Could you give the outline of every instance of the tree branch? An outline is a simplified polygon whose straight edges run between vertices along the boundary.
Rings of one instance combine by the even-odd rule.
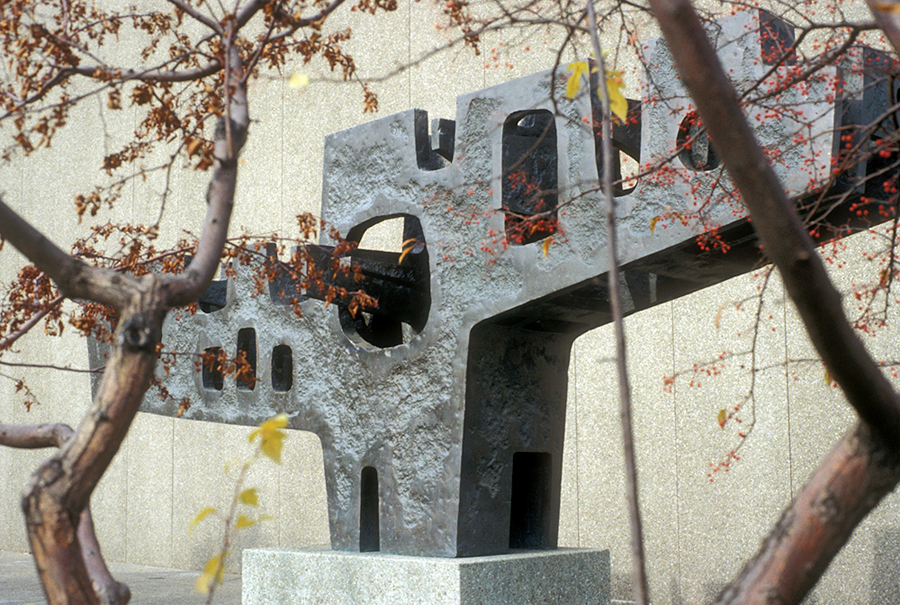
[[[17,340],[24,335],[40,321],[44,317],[52,311],[62,302],[63,297],[59,296],[51,301],[42,309],[35,314],[15,330],[0,339],[0,351],[9,348]]]
[[[11,244],[55,282],[64,296],[68,298],[82,298],[119,308],[125,305],[128,298],[127,287],[131,280],[120,274],[109,270],[92,267],[64,252],[21,217],[0,199],[0,236]]]
[[[769,259],[778,267],[784,283],[820,356],[863,422],[825,459],[762,545],[758,554],[719,598],[718,603],[798,605],[820,577],[861,520],[900,480],[900,407],[896,393],[863,346],[843,314],[840,296],[832,285],[812,241],[753,135],[741,108],[736,93],[725,74],[689,0],[649,0],[679,71],[681,78],[698,109],[715,148],[739,190]]]
[[[267,42],[273,42],[284,39],[289,37],[299,29],[303,27],[307,27],[317,23],[321,23],[325,19],[340,6],[344,3],[345,0],[335,0],[315,15],[308,17],[300,18],[292,21],[289,28],[271,37]]]
[[[85,564],[94,590],[102,605],[125,605],[130,599],[131,594],[128,586],[115,580],[112,576],[102,556],[101,550],[96,535],[89,506],[82,511],[79,521],[77,534]]]
[[[166,0],[171,4],[197,21],[205,25],[221,36],[224,32],[222,26],[217,22],[206,15],[202,14],[192,6],[182,0]]]
[[[207,212],[197,249],[190,265],[183,275],[175,277],[166,277],[169,289],[168,305],[179,306],[197,299],[207,288],[219,266],[221,255],[227,236],[228,227],[234,203],[237,173],[237,159],[247,137],[249,122],[246,89],[240,55],[233,45],[230,50],[225,84],[227,92],[227,124],[223,122],[217,130],[214,152],[215,166],[207,194]]]
[[[800,603],[825,571],[833,558],[850,538],[856,527],[886,494],[891,492],[900,480],[900,456],[895,448],[888,447],[863,424],[859,424],[841,440],[823,461],[762,544],[758,553],[716,600],[716,605],[739,604],[743,605],[786,604]]]
[[[619,392],[621,429],[623,438],[623,455],[625,466],[626,489],[631,535],[633,597],[636,605],[647,605],[650,599],[645,563],[643,528],[640,513],[640,503],[638,485],[638,473],[635,453],[632,414],[632,398],[627,366],[627,350],[623,314],[617,239],[616,206],[613,188],[613,165],[612,122],[606,67],[598,35],[596,18],[592,0],[587,0],[586,11],[593,50],[598,67],[597,72],[590,75],[595,84],[591,89],[591,95],[594,88],[600,93],[602,109],[601,134],[602,175],[601,186],[606,206],[607,250],[609,262],[608,281],[610,306],[616,341],[616,363]]]
[[[79,75],[96,79],[98,75],[103,74],[103,81],[111,80],[107,75],[112,74],[114,80],[121,82],[136,80],[159,82],[187,82],[194,81],[213,74],[222,69],[222,64],[217,60],[212,60],[196,68],[171,71],[164,69],[134,70],[117,70],[111,67],[99,66],[82,66],[64,69],[66,76]]]
[[[897,0],[866,0],[868,6],[878,24],[896,51],[900,52],[900,14],[898,11],[900,4]]]
[[[737,95],[724,72],[697,16],[688,0],[649,0],[674,57],[683,81],[694,102],[709,133],[716,151],[739,190],[768,257],[778,268],[790,296],[797,308],[811,340],[831,373],[862,420],[890,443],[900,443],[900,400],[844,316],[840,295],[831,283],[813,242],[786,195],[784,189],[759,146],[739,104]]]
[[[130,598],[130,591],[126,585],[115,581],[103,560],[99,544],[97,540],[89,506],[84,508],[79,519],[77,533],[81,554],[94,591],[103,605],[124,605]],[[0,445],[23,449],[33,449],[49,447],[62,447],[75,433],[68,425],[59,423],[25,426],[0,424]]]
[[[28,426],[0,424],[0,446],[4,446],[23,449],[37,449],[51,447],[61,447],[70,439],[74,432],[67,424],[45,424]]]

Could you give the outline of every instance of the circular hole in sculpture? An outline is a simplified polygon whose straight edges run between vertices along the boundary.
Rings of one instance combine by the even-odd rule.
[[[351,229],[347,239],[359,244],[350,256],[351,267],[361,278],[356,283],[358,289],[376,300],[378,306],[365,308],[354,313],[346,305],[339,308],[340,322],[345,335],[356,344],[366,348],[389,348],[410,342],[426,325],[430,307],[430,272],[427,248],[421,224],[417,217],[405,213],[374,218]]]

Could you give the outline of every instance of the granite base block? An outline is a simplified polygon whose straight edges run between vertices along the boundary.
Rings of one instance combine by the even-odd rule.
[[[288,550],[274,549],[247,549],[243,551],[243,605],[295,605],[316,604],[341,605],[609,605],[610,551],[590,549],[561,549],[549,551],[525,551],[505,555],[459,558],[415,557],[372,553],[356,553],[308,549]]]

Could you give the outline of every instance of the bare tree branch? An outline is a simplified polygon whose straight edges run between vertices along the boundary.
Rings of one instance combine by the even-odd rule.
[[[0,445],[9,447],[25,449],[37,449],[51,447],[62,447],[75,432],[67,424],[45,424],[28,426],[0,424]]]
[[[26,334],[32,328],[44,317],[55,309],[62,301],[64,297],[58,297],[47,303],[45,307],[36,313],[18,328],[0,339],[0,351],[9,348],[17,340]]]
[[[113,271],[92,267],[66,253],[22,218],[0,199],[0,236],[11,244],[55,282],[64,296],[71,298],[81,298],[88,299],[120,309],[127,302],[126,286],[130,279]]]
[[[77,533],[82,555],[94,590],[102,605],[124,605],[130,598],[130,591],[127,586],[114,580],[103,559],[95,531],[89,506],[82,511],[79,520]],[[23,449],[33,449],[51,447],[61,447],[74,435],[74,431],[67,424],[48,424],[25,426],[0,424],[0,445]]]
[[[684,84],[691,95],[708,130],[714,146],[739,190],[769,259],[778,267],[787,290],[801,316],[810,338],[831,373],[860,417],[889,442],[897,442],[900,437],[900,400],[849,324],[843,312],[840,295],[831,283],[811,238],[787,197],[783,188],[754,137],[739,104],[737,95],[722,68],[699,20],[688,0],[649,0],[673,54]]]
[[[127,585],[116,581],[112,576],[102,556],[100,546],[97,540],[89,505],[82,511],[78,526],[78,537],[83,558],[94,589],[102,605],[125,605],[130,599],[130,590]]]
[[[689,0],[649,0],[686,87],[698,109],[715,148],[739,190],[769,259],[778,267],[787,290],[797,308],[813,344],[863,422],[839,444],[823,462],[761,546],[760,551],[719,598],[718,603],[799,604],[867,513],[900,482],[900,406],[895,393],[844,317],[840,295],[832,285],[809,236],[757,142],[743,114],[736,93],[725,74]]]
[[[224,32],[222,25],[199,11],[189,4],[181,0],[166,0],[171,4],[197,21],[205,25],[221,36]]]
[[[900,48],[900,11],[900,3],[896,0],[866,0],[867,3],[876,21],[896,51]]]
[[[587,0],[586,10],[592,45],[599,72],[592,75],[602,100],[601,142],[602,146],[602,171],[601,186],[606,206],[607,248],[609,263],[608,281],[610,305],[616,341],[616,364],[618,380],[621,424],[626,483],[626,499],[628,504],[631,536],[633,595],[636,605],[646,605],[649,601],[649,590],[645,564],[643,529],[641,518],[632,416],[632,399],[626,359],[627,351],[624,324],[618,255],[616,207],[613,188],[613,166],[612,123],[609,93],[606,80],[606,69],[597,29],[597,24],[592,0]]]
[[[824,573],[831,561],[849,539],[856,527],[884,496],[891,492],[900,480],[900,457],[895,447],[888,447],[863,424],[859,424],[835,446],[795,498],[764,542],[755,558],[748,562],[740,574],[716,600],[716,605],[737,604],[745,605],[784,604],[800,603]]]

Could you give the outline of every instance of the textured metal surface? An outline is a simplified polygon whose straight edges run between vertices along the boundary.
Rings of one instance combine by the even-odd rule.
[[[238,333],[255,335],[260,382],[251,390],[226,379],[221,389],[204,388],[201,375],[187,363],[175,368],[166,383],[173,399],[163,402],[148,398],[144,410],[172,415],[182,395],[193,398],[189,418],[252,425],[280,411],[289,414],[292,427],[317,432],[323,445],[333,548],[448,557],[506,553],[512,545],[556,547],[568,368],[571,343],[580,333],[609,321],[603,205],[597,192],[597,138],[590,125],[593,96],[586,90],[572,101],[565,98],[566,73],[541,73],[459,97],[454,129],[442,122],[430,138],[426,113],[413,109],[327,137],[322,216],[354,241],[382,220],[401,218],[424,244],[414,270],[391,266],[395,255],[359,251],[348,260],[369,273],[363,283],[383,295],[385,313],[357,322],[338,306],[304,299],[302,320],[285,308],[280,291],[257,298],[242,268],[228,281],[222,309],[172,319],[165,328],[168,348],[199,353],[214,346],[235,352]],[[716,170],[697,170],[691,159],[670,179],[646,178],[617,198],[626,312],[634,312],[748,271],[759,261],[754,235]],[[829,182],[837,125],[863,124],[890,104],[888,81],[866,83],[847,68],[844,99],[834,99],[833,80],[838,68],[827,67],[801,91],[786,90],[778,102],[803,111],[806,121],[753,119],[766,108],[751,103],[747,110],[762,145],[785,152],[774,166],[790,194],[802,202],[813,188],[832,186],[848,194],[848,204],[867,189],[861,180],[872,167],[857,165],[841,183]],[[618,147],[629,153],[639,144],[642,164],[672,155],[690,110],[667,51],[659,40],[645,44],[655,88],[642,99],[640,129],[614,134]],[[772,39],[758,36],[761,12],[751,11],[720,20],[713,32],[721,56],[740,89],[759,79],[767,69],[764,48]],[[543,226],[540,235],[554,238],[545,250],[545,237],[514,239],[504,208],[515,209],[521,215],[554,211],[559,222]],[[699,215],[731,246],[728,255],[698,246],[699,222],[677,220],[653,229],[661,217]],[[291,349],[295,372],[290,390],[273,388],[275,346]],[[520,167],[531,184],[543,207],[531,206],[508,191],[510,178]],[[542,150],[540,167],[515,160],[537,146]],[[783,147],[801,130],[807,135],[791,148]],[[530,147],[513,137],[533,138]]]

